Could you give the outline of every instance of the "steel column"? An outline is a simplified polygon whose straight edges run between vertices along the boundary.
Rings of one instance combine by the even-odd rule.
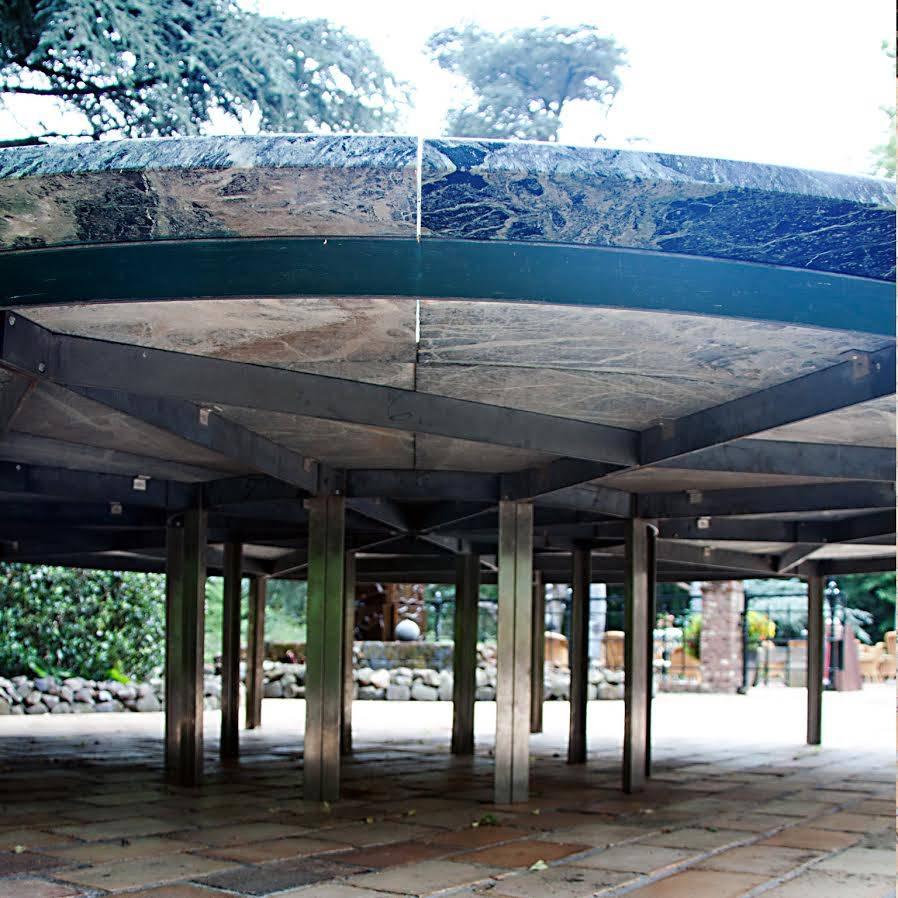
[[[820,575],[808,576],[808,636],[807,659],[807,686],[808,696],[807,719],[807,743],[811,745],[820,745],[822,740],[822,697],[823,693],[825,624],[824,619],[824,577]]]
[[[648,525],[646,529],[647,559],[646,567],[648,604],[646,627],[646,675],[647,681],[645,757],[645,776],[650,778],[652,765],[652,712],[654,688],[654,672],[655,626],[657,619],[657,557],[658,533],[656,525]]]
[[[341,742],[341,753],[352,753],[352,708],[355,688],[353,658],[355,627],[356,558],[354,552],[347,552],[345,556],[344,579],[344,621],[343,644],[342,677]]]
[[[569,646],[570,692],[568,763],[573,764],[585,763],[587,755],[587,736],[588,658],[589,598],[591,573],[589,548],[577,548],[572,553],[572,569],[571,639]]]
[[[304,796],[307,801],[330,801],[339,798],[340,784],[341,712],[343,697],[344,588],[344,567],[345,499],[332,495],[321,495],[307,500],[309,515],[306,704],[306,724],[304,746]]]
[[[221,712],[220,755],[221,759],[236,758],[239,754],[239,701],[240,679],[240,649],[242,546],[240,542],[227,542],[224,547],[221,685]]]
[[[534,571],[533,582],[531,667],[531,733],[541,733],[543,729],[544,680],[545,660],[545,586],[541,571]]]
[[[167,531],[167,600],[166,705],[165,725],[166,766],[173,781],[182,786],[194,786],[200,781],[203,767],[203,699],[204,615],[206,568],[206,535],[207,513],[196,506],[170,522]]]
[[[466,553],[456,556],[455,606],[453,657],[453,717],[451,743],[451,750],[453,754],[469,755],[474,753],[474,721],[476,685],[480,569],[479,556]]]
[[[649,531],[645,520],[635,518],[626,523],[625,583],[625,724],[623,758],[623,788],[628,793],[644,789],[646,776],[650,690],[648,671],[649,660],[645,635],[649,627],[650,595],[648,564],[649,560]]]
[[[247,662],[246,669],[246,697],[245,726],[247,730],[261,727],[261,714],[263,691],[264,632],[265,624],[265,604],[267,588],[267,580],[262,577],[252,577],[250,583]]]
[[[527,801],[529,789],[530,676],[531,653],[533,506],[526,502],[501,501],[499,507],[498,632],[497,636],[498,666],[495,755],[495,801],[499,804]]]

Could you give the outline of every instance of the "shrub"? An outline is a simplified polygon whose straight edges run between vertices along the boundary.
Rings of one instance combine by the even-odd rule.
[[[7,676],[28,673],[83,676],[98,679],[126,676],[144,679],[162,665],[164,654],[165,585],[162,575],[79,570],[50,566],[0,564],[0,674]]]

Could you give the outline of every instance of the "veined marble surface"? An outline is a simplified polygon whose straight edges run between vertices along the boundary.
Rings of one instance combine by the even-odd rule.
[[[254,137],[210,137],[124,141],[0,149],[0,248],[16,249],[54,245],[187,238],[306,236],[415,236],[417,208],[417,140],[403,137],[285,135]]]
[[[355,135],[270,135],[246,137],[204,137],[74,144],[0,149],[0,249],[163,239],[311,236],[415,237],[420,215],[422,237],[592,245],[740,260],[882,279],[895,278],[895,184],[882,180],[724,160],[538,143],[440,139],[423,141],[419,163],[417,138]]]
[[[701,316],[593,308],[551,307],[527,304],[421,301],[420,336],[416,381],[418,390],[639,430],[780,383],[844,360],[850,350],[871,351],[889,345],[889,340],[869,335]]]
[[[895,272],[895,184],[882,180],[740,162],[630,151],[569,147],[540,143],[447,140],[426,140],[423,153],[421,222],[424,235],[460,239],[555,242],[649,250],[757,262],[891,280]]]

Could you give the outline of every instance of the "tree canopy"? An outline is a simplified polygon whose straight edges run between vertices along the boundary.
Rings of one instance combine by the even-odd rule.
[[[240,8],[234,0],[5,0],[0,6],[0,93],[56,98],[84,115],[87,125],[81,137],[197,135],[216,111],[238,117],[257,115],[259,128],[266,131],[347,130],[375,131],[390,128],[405,94],[367,42],[322,19],[292,20],[267,17]]]
[[[874,148],[873,155],[874,162],[873,167],[873,174],[885,177],[894,178],[896,174],[896,109],[894,105],[883,109],[888,121],[885,141],[881,144]],[[893,62],[896,57],[896,50],[885,41],[882,45],[882,50]]]
[[[498,35],[470,25],[462,28],[450,28],[432,35],[427,43],[430,55],[443,69],[464,78],[474,93],[474,100],[451,109],[448,118],[448,133],[453,136],[513,139],[557,140],[563,109],[574,100],[592,101],[608,107],[620,86],[617,70],[624,65],[624,49],[594,26],[547,26],[516,29]]]

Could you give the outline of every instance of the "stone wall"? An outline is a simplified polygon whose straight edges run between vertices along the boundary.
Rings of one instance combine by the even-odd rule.
[[[701,660],[702,680],[709,692],[735,693],[742,683],[742,645],[741,616],[744,606],[744,587],[742,581],[720,581],[702,583],[702,609]]]

